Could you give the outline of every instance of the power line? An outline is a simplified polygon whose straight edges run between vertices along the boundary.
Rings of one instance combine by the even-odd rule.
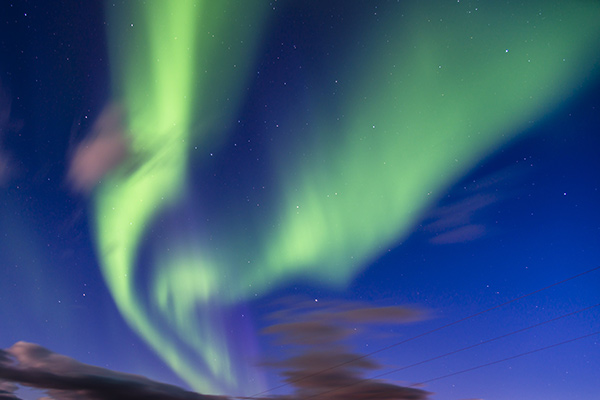
[[[256,397],[280,388],[288,386],[292,384],[321,374],[340,367],[363,359],[417,339],[463,322],[507,305],[559,285],[580,277],[600,269],[600,266],[593,268],[567,278],[531,292],[517,297],[492,307],[468,316],[433,329],[412,337],[389,345],[379,349],[363,355],[301,377],[263,391],[255,394],[249,397]]]
[[[380,378],[384,376],[404,370],[452,355],[489,343],[544,325],[594,308],[600,306],[600,303],[583,308],[545,321],[498,336],[493,338],[440,355],[399,368],[374,376],[356,381],[348,385],[342,386],[326,391],[304,398],[307,399],[318,397],[349,387]]]
[[[545,350],[569,343],[586,338],[596,335],[600,334],[600,331],[596,331],[591,333],[571,339],[529,351],[505,358],[466,369],[452,373],[430,379],[411,385],[412,386],[418,386],[427,383],[453,376],[478,369],[514,359]]]

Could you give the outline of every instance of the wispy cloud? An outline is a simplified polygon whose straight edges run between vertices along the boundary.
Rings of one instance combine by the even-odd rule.
[[[469,242],[480,238],[489,233],[490,225],[486,218],[484,213],[499,202],[513,196],[517,197],[518,193],[514,193],[515,189],[507,185],[515,186],[513,182],[517,182],[529,174],[529,170],[525,170],[522,165],[506,167],[488,175],[474,180],[469,184],[453,192],[449,198],[454,201],[447,201],[430,211],[429,215],[422,224],[421,230],[430,235],[430,244],[449,244]]]
[[[465,242],[474,240],[484,235],[487,230],[483,224],[474,223],[475,214],[485,208],[492,204],[496,201],[496,197],[491,194],[477,193],[448,205],[442,206],[433,211],[431,215],[431,219],[424,225],[423,229],[432,234],[431,243],[438,244],[445,244]]]
[[[376,399],[421,400],[427,398],[428,392],[420,389],[406,387],[380,380],[366,379],[366,374],[380,368],[379,364],[372,359],[349,350],[345,340],[354,335],[367,325],[378,324],[402,324],[427,319],[427,313],[416,308],[392,306],[384,307],[372,307],[357,303],[320,303],[300,301],[291,306],[272,315],[276,322],[263,330],[265,334],[276,335],[280,343],[296,346],[296,353],[285,359],[266,363],[266,365],[280,369],[285,382],[296,391],[284,398],[294,400],[314,398],[324,400],[351,400]]]
[[[0,185],[2,185],[7,179],[9,175],[10,159],[9,155],[3,149],[2,145],[4,136],[10,128],[11,103],[11,99],[5,91],[0,80]]]
[[[95,122],[89,135],[76,148],[71,159],[68,175],[68,180],[75,190],[88,193],[95,187],[106,174],[121,164],[128,154],[129,145],[124,132],[123,111],[119,106],[113,104],[107,106]]]

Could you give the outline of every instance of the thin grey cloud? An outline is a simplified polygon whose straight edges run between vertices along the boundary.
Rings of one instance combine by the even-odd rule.
[[[264,334],[274,334],[280,336],[279,343],[284,344],[312,345],[329,343],[343,339],[348,335],[348,331],[342,327],[319,321],[304,321],[300,322],[295,322],[276,324],[264,329]]]

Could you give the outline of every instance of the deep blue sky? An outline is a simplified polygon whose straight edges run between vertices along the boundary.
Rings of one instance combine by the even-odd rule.
[[[102,2],[4,1],[0,7],[0,105],[10,105],[10,117],[0,133],[0,161],[9,160],[0,180],[0,349],[23,339],[91,364],[133,373],[186,386],[122,319],[101,276],[94,240],[90,198],[73,192],[66,181],[68,161],[76,143],[84,137],[109,98],[109,69]],[[532,123],[524,133],[486,157],[450,187],[403,242],[382,250],[380,258],[362,269],[347,288],[332,290],[326,285],[299,283],[284,286],[244,306],[257,331],[268,324],[263,315],[277,299],[295,294],[322,301],[360,301],[375,305],[414,305],[431,311],[431,319],[358,336],[351,341],[356,353],[367,353],[461,318],[600,265],[600,135],[600,89],[597,69],[576,93]],[[276,9],[257,58],[256,73],[248,82],[248,92],[229,141],[241,146],[224,146],[210,167],[195,166],[194,188],[209,187],[208,196],[203,199],[203,213],[229,204],[234,211],[253,183],[270,179],[267,145],[275,135],[272,125],[294,113],[278,83],[285,81],[296,99],[306,95],[306,82],[315,82],[320,63],[329,62],[318,57],[324,50],[323,34],[329,23],[332,37],[343,37],[372,5],[360,1],[347,8],[333,1],[307,15],[309,7],[283,7]],[[435,399],[593,399],[600,389],[596,371],[600,370],[600,342],[598,336],[425,385]],[[599,302],[600,272],[595,272],[411,343],[379,354],[377,358],[385,367],[383,372],[549,319]],[[597,331],[600,312],[596,309],[479,348],[386,377],[393,380],[411,384]],[[483,230],[472,236],[436,240],[431,223],[458,214]],[[258,335],[258,349],[263,358],[275,357],[281,350],[270,338]],[[274,373],[265,372],[266,387],[276,386],[280,379]],[[264,202],[277,201],[265,194]],[[302,52],[286,44],[294,42]],[[267,111],[260,105],[273,104]]]

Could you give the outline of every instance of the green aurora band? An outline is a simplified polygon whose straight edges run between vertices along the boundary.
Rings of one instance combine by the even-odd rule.
[[[153,1],[132,3],[125,9],[107,5],[115,97],[128,112],[127,128],[132,146],[131,160],[105,180],[95,193],[97,238],[104,278],[124,318],[174,370],[198,392],[222,392],[227,388],[253,392],[238,381],[227,341],[217,322],[216,311],[257,297],[299,278],[341,288],[384,249],[398,244],[444,191],[478,161],[526,130],[529,124],[570,96],[591,76],[600,46],[600,3],[592,1],[535,1],[522,5],[469,2],[405,2],[401,11],[383,16],[366,34],[357,29],[364,46],[350,47],[340,63],[343,72],[323,71],[323,79],[334,83],[340,93],[334,107],[326,90],[312,93],[315,110],[309,135],[286,149],[273,149],[281,199],[268,218],[258,223],[255,237],[249,238],[240,227],[224,222],[211,243],[201,243],[193,237],[182,243],[172,243],[171,252],[157,251],[149,295],[139,288],[136,279],[137,251],[146,231],[159,214],[185,194],[191,145],[225,140],[212,136],[236,111],[268,10],[256,2]]]
[[[131,145],[131,160],[103,182],[96,192],[96,232],[104,277],[120,311],[128,322],[166,362],[172,369],[197,390],[212,392],[222,390],[212,382],[223,381],[232,384],[235,378],[230,373],[229,357],[221,339],[205,327],[208,335],[189,334],[189,329],[179,329],[180,339],[193,348],[193,357],[185,357],[182,349],[173,344],[168,334],[151,318],[142,296],[138,294],[135,277],[136,253],[144,231],[159,211],[177,201],[184,186],[189,149],[194,144],[206,144],[202,135],[217,121],[232,112],[239,101],[240,87],[246,79],[265,13],[264,7],[242,6],[232,1],[130,1],[124,5],[107,4],[108,28],[115,99],[125,108],[128,116],[127,128]],[[197,358],[203,360],[211,374],[219,378],[208,379],[194,364]],[[192,138],[192,115],[201,115],[203,126],[196,129],[197,138]],[[218,358],[210,352],[220,352]]]

